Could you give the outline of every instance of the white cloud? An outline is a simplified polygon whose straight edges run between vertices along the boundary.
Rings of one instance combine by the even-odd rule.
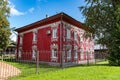
[[[12,16],[18,16],[26,14],[25,13],[20,11],[16,9],[14,4],[10,2],[9,1],[10,13]]]
[[[28,11],[31,13],[34,13],[32,12],[36,9],[32,7],[32,9],[31,7]]]

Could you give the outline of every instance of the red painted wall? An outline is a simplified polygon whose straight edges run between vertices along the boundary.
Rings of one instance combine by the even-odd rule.
[[[67,41],[66,38],[66,27],[62,24],[60,24],[56,27],[58,27],[57,33],[58,31],[57,37],[58,35],[58,40],[56,41],[52,41],[52,29],[51,26],[48,25],[48,27],[40,29],[38,29],[37,34],[37,42],[38,43],[34,44],[33,43],[33,32],[25,33],[23,35],[23,43],[21,47],[22,47],[23,52],[21,60],[32,60],[32,47],[35,45],[37,46],[37,50],[39,51],[39,60],[42,61],[47,62],[51,62],[51,45],[53,44],[57,44],[58,46],[58,61],[60,64],[61,60],[60,47],[60,41],[61,41],[61,48],[63,51],[64,46],[62,45],[68,45],[68,44],[72,46],[72,57],[70,61],[71,62],[81,61],[86,60],[86,47],[91,48],[89,47],[93,47],[94,46],[89,43],[87,46],[85,42],[87,41],[86,40],[84,37],[84,42],[82,43],[80,42],[80,38],[81,37],[77,36],[78,40],[78,42],[74,41],[74,30],[71,30],[71,37],[70,41]],[[75,58],[74,60],[74,46],[78,46],[78,57],[77,61]],[[81,53],[80,50],[82,44],[84,48],[84,59],[81,59],[80,57]],[[18,35],[18,40],[17,49],[18,51],[19,43],[20,39]],[[65,62],[67,62],[67,58],[66,60],[67,55],[65,53],[64,59],[65,57]],[[50,34],[47,34],[47,31],[50,30],[51,32]],[[61,40],[60,39],[60,32],[62,35],[62,40]],[[90,59],[93,59],[89,57],[87,57]],[[60,31],[60,27],[62,27],[61,29]],[[93,58],[94,60],[94,57]]]
[[[52,33],[51,34],[47,34],[47,31],[50,30],[51,32],[51,28],[49,25],[49,27],[41,29],[39,29],[37,35],[38,33],[37,45],[38,49],[40,52],[39,51],[40,57],[39,55],[39,60],[42,61],[50,62],[50,58],[51,54],[50,56],[51,52],[51,48],[50,47],[51,43],[51,39]]]

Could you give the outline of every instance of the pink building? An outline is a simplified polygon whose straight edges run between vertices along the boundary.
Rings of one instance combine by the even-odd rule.
[[[35,61],[36,59],[36,54],[38,53],[39,57],[39,61],[42,62],[50,64],[60,65],[62,63],[67,64],[86,63],[89,59],[89,63],[90,62],[94,61],[94,42],[92,37],[92,33],[90,32],[90,28],[82,25],[80,22],[74,19],[68,15],[64,13],[60,13],[53,16],[45,18],[45,19],[39,21],[14,30],[18,32],[17,51],[17,58],[18,60],[31,61]],[[86,32],[90,34],[87,38],[85,35],[86,35]],[[37,52],[38,50],[39,52]]]

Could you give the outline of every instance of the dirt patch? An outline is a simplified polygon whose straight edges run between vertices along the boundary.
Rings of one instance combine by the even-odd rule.
[[[0,80],[7,80],[8,77],[10,77],[18,75],[22,72],[21,71],[15,67],[11,65],[4,62],[0,62]]]

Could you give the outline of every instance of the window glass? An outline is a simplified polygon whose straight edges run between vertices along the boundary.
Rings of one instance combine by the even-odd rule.
[[[33,33],[33,42],[36,42],[37,40],[37,35],[34,31]]]
[[[32,54],[32,58],[35,59],[36,55],[36,52],[33,48]]]
[[[56,58],[57,56],[57,49],[52,49],[52,58]]]
[[[22,54],[21,50],[19,50],[18,55],[18,56],[20,59]]]
[[[78,53],[76,49],[74,52],[74,58],[77,58],[78,57]]]
[[[74,40],[77,40],[77,32],[74,32]]]
[[[23,40],[21,35],[20,38],[20,45],[21,43],[21,46],[23,41],[21,40]]]
[[[69,29],[67,29],[67,39],[70,39],[71,37],[71,33]]]
[[[67,58],[71,58],[71,50],[69,48],[67,51]]]
[[[81,53],[80,56],[81,59],[84,59],[84,52],[82,47],[80,53]]]
[[[53,36],[53,38],[57,38],[57,28],[53,28],[52,38]]]

